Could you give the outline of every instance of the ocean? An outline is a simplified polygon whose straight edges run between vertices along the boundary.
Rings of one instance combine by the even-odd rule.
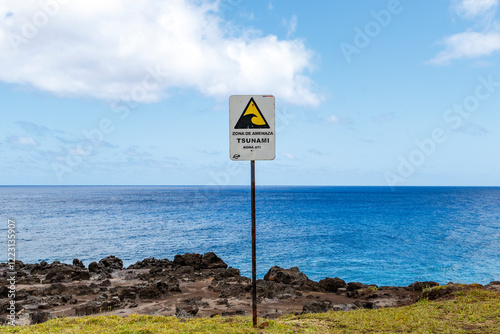
[[[485,284],[500,278],[500,187],[325,187],[257,186],[256,202],[257,212],[257,269],[259,279],[274,265],[287,268],[295,266],[315,281],[328,277],[339,277],[345,280],[382,285],[406,286],[416,281],[428,281]],[[86,265],[109,255],[120,257],[126,266],[148,257],[173,259],[176,254],[214,252],[230,266],[240,269],[243,275],[251,276],[251,232],[250,187],[143,186],[2,186],[0,192],[0,262],[7,262],[7,219],[15,220],[17,237],[16,258],[26,263],[59,261],[69,263],[76,257]]]

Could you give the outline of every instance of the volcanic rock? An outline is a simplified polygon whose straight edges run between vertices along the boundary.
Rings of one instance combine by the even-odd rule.
[[[229,266],[227,264],[214,253],[213,252],[209,252],[204,254],[201,260],[201,268],[206,269],[215,269],[220,268],[225,269]]]
[[[88,267],[89,272],[94,273],[98,273],[100,270],[98,263],[94,261],[95,262],[91,262]]]
[[[184,303],[176,305],[176,309],[175,316],[182,319],[192,318],[198,313],[199,309],[195,304],[191,304]]]
[[[63,292],[67,291],[67,287],[63,284],[59,283],[53,283],[48,287],[44,289],[44,295],[49,295],[47,296],[54,295],[61,295]]]
[[[173,263],[179,266],[188,266],[192,267],[197,270],[201,268],[201,264],[202,256],[201,254],[191,253],[187,253],[183,255],[175,255]]]
[[[413,291],[423,291],[423,289],[428,288],[433,288],[431,287],[439,286],[439,283],[431,281],[428,281],[420,282],[417,281],[408,286]]]
[[[500,290],[500,281],[493,281],[491,282],[485,286],[485,289],[488,290]]]
[[[214,279],[217,280],[222,280],[232,278],[237,278],[241,277],[241,275],[240,270],[235,268],[230,267],[226,269],[226,270],[218,272],[215,276]]]
[[[311,280],[303,273],[299,269],[298,267],[293,267],[289,269],[284,269],[278,266],[273,266],[264,277],[264,280],[269,281],[273,281],[277,283],[282,283],[291,285],[296,289],[304,291],[323,291],[323,290],[318,283]]]
[[[351,282],[347,284],[347,290],[349,291],[353,291],[358,290],[363,288],[363,284],[359,282]]]
[[[357,301],[353,304],[355,305],[359,308],[372,309],[374,308],[374,306],[373,302],[367,302],[369,301],[364,302],[360,301]]]
[[[45,322],[51,319],[52,317],[50,313],[48,312],[42,311],[38,311],[30,314],[31,322],[32,325],[36,324],[40,324]]]
[[[171,293],[177,292],[181,292],[179,286],[179,282],[176,278],[172,277],[166,277],[161,279],[154,281],[148,284],[144,287],[139,290],[139,295],[141,298],[152,299],[157,299],[165,296]]]
[[[297,282],[302,282],[308,280],[308,278],[305,274],[300,271],[298,267],[293,267],[290,269],[284,269],[278,266],[273,266],[264,277],[264,280],[269,281],[273,281],[278,283],[291,284]]]
[[[243,316],[245,315],[245,311],[243,310],[235,310],[233,311],[222,311],[222,316]]]
[[[174,264],[173,262],[167,259],[158,259],[152,258],[147,258],[141,261],[137,261],[134,265],[129,266],[127,269],[141,269],[162,268],[171,268],[175,265]]]
[[[339,288],[343,288],[346,287],[346,282],[343,280],[337,277],[333,278],[328,278],[328,277],[324,279],[319,281],[319,286],[327,292],[331,292],[336,293]]]
[[[273,281],[257,280],[257,294],[258,298],[279,299],[286,299],[291,298],[295,296],[299,296],[300,293],[290,285]]]
[[[102,312],[107,312],[112,310],[116,308],[120,304],[118,300],[112,299],[113,300],[102,301],[104,302],[98,301],[90,301],[82,305],[75,307],[75,314],[78,316],[85,315],[89,315],[96,314]]]
[[[123,267],[123,261],[120,259],[112,255],[109,256],[100,260],[99,262],[99,266],[103,268],[116,269],[122,269]]]
[[[333,309],[334,304],[331,301],[327,300],[320,301],[318,300],[308,300],[304,303],[303,308],[303,312],[301,313],[323,313]]]
[[[79,267],[84,269],[85,267],[83,263],[83,262],[78,259],[74,259],[73,262],[73,266]]]

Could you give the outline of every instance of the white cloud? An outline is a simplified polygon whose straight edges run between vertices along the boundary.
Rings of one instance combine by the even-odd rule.
[[[492,10],[496,8],[498,4],[498,0],[462,0],[455,4],[455,9],[458,14],[464,17],[469,18],[476,17],[480,15],[483,15]]]
[[[57,5],[43,9],[36,0],[3,0],[0,6],[0,81],[28,85],[63,96],[81,96],[109,100],[134,100],[142,102],[151,102],[166,97],[172,88],[195,89],[208,96],[224,98],[232,94],[246,94],[265,92],[276,96],[289,103],[312,105],[317,105],[321,99],[313,90],[313,83],[308,74],[312,67],[313,51],[307,48],[301,40],[280,40],[274,35],[264,36],[255,30],[232,26],[218,15],[218,2],[206,0],[195,1],[183,0],[153,0],[135,1],[131,0],[43,1]]]
[[[284,25],[287,30],[287,36],[288,38],[292,36],[295,32],[296,31],[298,22],[297,17],[296,15],[293,15],[289,20],[284,18],[282,20],[283,25]]]
[[[291,160],[296,160],[296,159],[293,154],[285,152],[283,152],[282,155],[288,159]]]
[[[498,23],[495,19],[495,15],[498,5],[499,0],[453,0],[452,6],[458,15],[464,18],[474,20],[475,27],[465,32],[454,34],[443,39],[441,43],[445,46],[445,49],[439,53],[432,59],[427,62],[436,65],[444,65],[449,64],[451,60],[463,58],[475,58],[489,55],[500,49],[500,36]]]
[[[10,136],[7,138],[7,142],[13,145],[18,146],[37,146],[37,144],[33,138],[28,136]]]
[[[339,122],[339,118],[335,115],[333,114],[325,119],[329,123],[337,123]]]
[[[75,148],[70,149],[68,152],[69,155],[90,156],[92,152],[92,151],[82,149],[82,148],[75,147]]]
[[[445,50],[439,53],[436,57],[428,62],[435,65],[447,65],[452,59],[469,58],[473,58],[481,56],[489,55],[498,50],[500,50],[500,33],[494,32],[487,33],[469,32],[463,32],[448,37],[444,39],[443,43],[445,46]]]

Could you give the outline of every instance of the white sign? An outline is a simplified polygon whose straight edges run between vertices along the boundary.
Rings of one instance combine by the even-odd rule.
[[[229,100],[230,151],[230,158],[235,161],[254,160],[274,160],[275,156],[275,98],[271,95],[232,95]]]

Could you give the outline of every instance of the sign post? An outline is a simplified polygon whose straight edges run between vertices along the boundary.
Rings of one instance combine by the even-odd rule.
[[[253,326],[257,328],[257,308],[256,285],[256,215],[255,192],[255,160],[273,160],[275,157],[275,98],[271,95],[234,95],[229,98],[230,142],[230,158],[234,161],[251,161],[251,219],[252,223],[251,227],[252,243],[252,304]]]
[[[251,218],[252,222],[251,226],[252,242],[252,304],[253,326],[257,328],[257,307],[256,284],[256,216],[255,193],[255,160],[251,160]]]

